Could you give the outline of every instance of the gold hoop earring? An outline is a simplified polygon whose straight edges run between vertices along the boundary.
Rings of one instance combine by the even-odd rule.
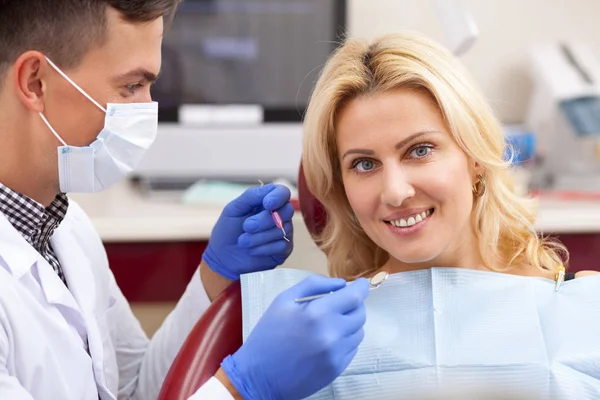
[[[486,183],[484,178],[482,175],[478,175],[479,182],[473,185],[472,189],[474,194],[478,197],[482,197],[485,194],[486,190]]]

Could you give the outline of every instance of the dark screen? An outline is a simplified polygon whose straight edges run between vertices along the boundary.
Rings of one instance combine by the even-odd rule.
[[[162,108],[175,108],[182,104],[258,104],[269,110],[280,110],[289,114],[290,110],[302,110],[306,105],[315,81],[324,63],[343,37],[345,18],[345,1],[332,0],[275,1],[186,0],[180,8],[173,23],[165,35],[163,49],[163,63],[161,75],[153,89],[153,96]]]

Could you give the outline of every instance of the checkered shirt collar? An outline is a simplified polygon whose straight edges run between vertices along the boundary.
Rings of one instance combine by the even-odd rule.
[[[0,213],[4,214],[11,224],[29,241],[36,231],[41,232],[49,230],[54,230],[63,220],[66,214],[68,207],[68,197],[64,194],[59,194],[48,207],[46,207],[24,195],[14,191],[0,183]],[[52,232],[46,232],[46,235],[37,235],[35,236],[49,238]]]

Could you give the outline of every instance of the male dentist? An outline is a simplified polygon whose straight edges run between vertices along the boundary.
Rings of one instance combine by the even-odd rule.
[[[151,341],[146,337],[110,271],[104,247],[86,214],[65,193],[96,192],[106,189],[132,172],[157,134],[157,104],[151,101],[150,86],[160,71],[164,17],[173,15],[180,0],[0,0],[0,398],[14,400],[99,399],[156,399],[171,364],[187,335],[212,300],[243,273],[271,269],[284,262],[292,250],[272,221],[269,210],[278,210],[289,233],[293,211],[286,187],[270,185],[249,190],[226,206],[215,227],[197,274],[192,278],[182,298]],[[363,336],[364,304],[369,285],[363,279],[347,287],[343,280],[320,277],[304,281],[277,297],[244,346],[224,360],[218,373],[191,398],[196,399],[295,399],[306,397],[333,381],[350,363]],[[292,299],[325,291],[336,293],[308,304],[297,305]],[[331,323],[339,319],[346,321],[343,325]]]

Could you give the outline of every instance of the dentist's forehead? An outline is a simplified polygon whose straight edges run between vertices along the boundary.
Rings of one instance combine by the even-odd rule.
[[[101,44],[91,49],[86,56],[85,65],[100,78],[107,77],[111,79],[131,77],[135,75],[141,75],[150,78],[156,78],[160,71],[161,65],[163,30],[163,19],[159,18],[147,23],[133,23],[124,20],[117,11],[108,9],[108,16],[106,38]]]

